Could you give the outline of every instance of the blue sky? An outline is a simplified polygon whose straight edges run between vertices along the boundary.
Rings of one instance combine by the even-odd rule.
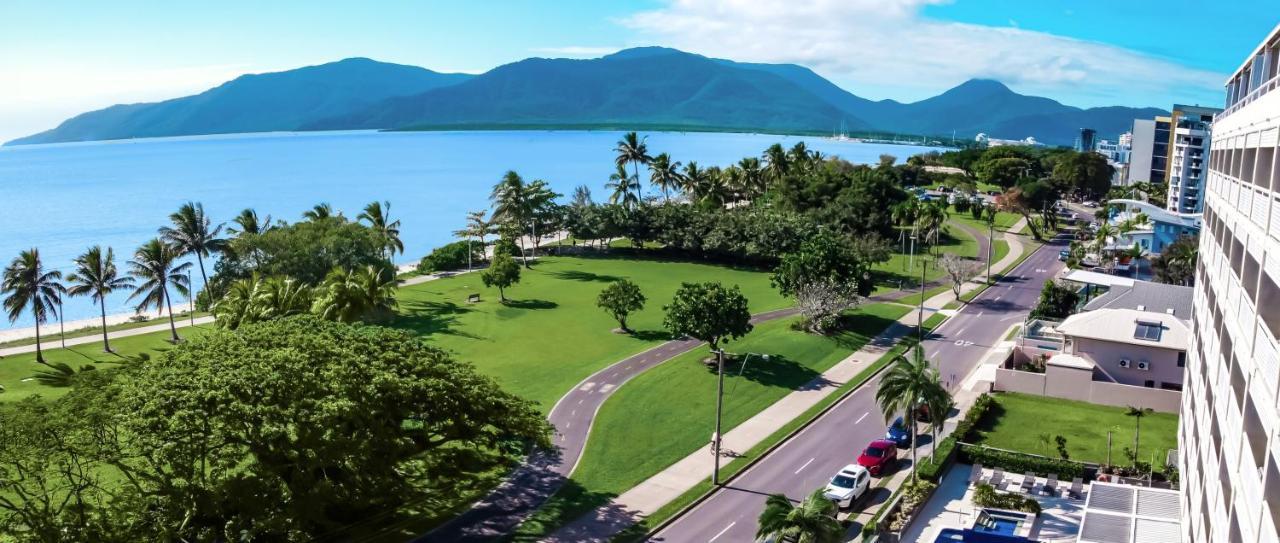
[[[1000,79],[1019,92],[1044,95],[1072,105],[1150,105],[1168,108],[1173,102],[1216,104],[1221,101],[1220,84],[1278,21],[1272,0],[1218,0],[1208,14],[1202,0],[814,0],[806,3],[765,0],[387,2],[224,1],[211,3],[16,1],[6,2],[0,34],[0,140],[48,128],[72,114],[116,103],[155,100],[197,92],[245,72],[272,71],[357,56],[418,65],[438,70],[477,72],[530,56],[592,57],[628,46],[658,44],[735,60],[802,63],[856,94],[875,99],[919,100],[976,76]]]

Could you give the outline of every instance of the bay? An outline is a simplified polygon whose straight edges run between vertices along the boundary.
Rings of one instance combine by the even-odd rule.
[[[230,221],[242,208],[255,208],[260,216],[295,221],[314,204],[326,202],[353,219],[369,201],[390,200],[392,218],[401,220],[405,254],[396,258],[402,263],[414,262],[433,248],[453,240],[451,232],[463,226],[466,211],[487,209],[490,189],[508,169],[517,171],[527,180],[542,179],[566,196],[578,185],[587,185],[598,202],[607,196],[604,185],[614,168],[614,146],[623,133],[608,131],[510,131],[388,132],[357,131],[244,134],[8,147],[0,148],[0,262],[6,264],[22,250],[37,246],[48,266],[69,273],[72,259],[93,244],[113,247],[122,272],[134,249],[167,223],[168,214],[187,201],[201,202],[216,223]],[[756,134],[645,133],[651,155],[666,152],[679,162],[697,161],[700,166],[727,166],[746,156],[758,156],[773,142],[789,147],[802,140],[807,147],[857,163],[875,163],[882,153],[904,158],[934,149],[920,146],[860,143],[826,138]],[[86,298],[67,300],[64,316],[69,320],[95,317],[98,309]],[[108,313],[133,312],[123,293],[107,300]],[[25,315],[14,323],[0,322],[0,330],[32,325]],[[640,174],[648,192],[647,171]]]

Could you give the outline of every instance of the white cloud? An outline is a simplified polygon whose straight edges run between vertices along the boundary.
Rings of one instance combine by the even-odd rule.
[[[706,55],[745,61],[798,63],[815,69],[859,95],[913,100],[930,96],[971,78],[994,78],[1022,91],[1070,98],[1065,102],[1083,106],[1110,104],[1170,106],[1166,103],[1184,92],[1192,95],[1180,100],[1214,99],[1224,75],[1182,66],[1173,62],[1114,46],[1022,29],[940,21],[921,16],[922,7],[942,0],[817,0],[800,5],[782,0],[672,0],[664,7],[631,15],[620,22],[652,41]]]
[[[621,47],[599,46],[564,46],[562,47],[547,47],[535,48],[531,50],[533,53],[541,55],[550,55],[560,57],[583,58],[591,58],[598,57],[614,53],[622,49]]]

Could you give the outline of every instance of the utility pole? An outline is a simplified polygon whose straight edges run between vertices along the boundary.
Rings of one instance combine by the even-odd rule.
[[[917,326],[918,332],[918,340],[922,343],[924,338],[923,325],[923,305],[925,293],[926,275],[927,266],[925,266],[922,258],[922,267],[921,276],[920,297],[918,311],[918,322]]]
[[[189,309],[190,325],[194,327],[195,323],[194,308],[194,295],[189,288],[188,294],[189,304]],[[189,268],[187,273],[188,277],[188,285],[190,285],[192,281],[192,276]],[[204,287],[202,284],[202,288]]]
[[[59,295],[58,300],[58,313],[60,328],[60,332],[61,344],[62,348],[66,349],[65,336],[65,319],[63,313],[63,304],[61,295]]]
[[[721,432],[722,408],[724,376],[724,352],[722,348],[717,351],[717,372],[718,376],[715,424],[715,431],[713,435],[713,454],[714,458],[713,475],[713,486],[720,485],[719,476],[722,437]]]
[[[991,284],[991,273],[992,253],[994,245],[994,217],[988,218],[989,232],[989,238],[987,266],[987,283]]]

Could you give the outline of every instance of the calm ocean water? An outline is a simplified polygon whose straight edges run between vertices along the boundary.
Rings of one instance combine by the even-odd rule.
[[[403,262],[415,261],[433,247],[452,241],[451,232],[463,225],[465,212],[487,208],[490,188],[510,168],[529,180],[543,179],[566,196],[580,183],[590,186],[597,201],[605,199],[604,185],[613,169],[613,148],[621,132],[510,132],[346,132],[263,134],[172,138],[0,148],[0,259],[5,265],[22,249],[38,246],[48,265],[68,272],[71,260],[93,243],[114,247],[120,268],[140,243],[154,236],[172,211],[188,200],[201,202],[216,222],[228,221],[244,207],[253,207],[262,215],[293,221],[315,203],[326,202],[353,218],[368,201],[390,200],[392,217],[402,220],[405,254],[397,258]],[[917,146],[864,144],[809,137],[716,133],[648,133],[650,153],[669,152],[676,161],[696,160],[702,166],[730,164],[745,156],[757,156],[775,141],[789,147],[802,139],[808,147],[858,163],[874,163],[882,152],[904,158],[931,149]],[[68,320],[97,316],[97,309],[86,299],[73,299],[64,308]],[[131,312],[123,294],[108,300],[108,313]],[[26,317],[14,323],[0,322],[0,329],[32,325]]]

